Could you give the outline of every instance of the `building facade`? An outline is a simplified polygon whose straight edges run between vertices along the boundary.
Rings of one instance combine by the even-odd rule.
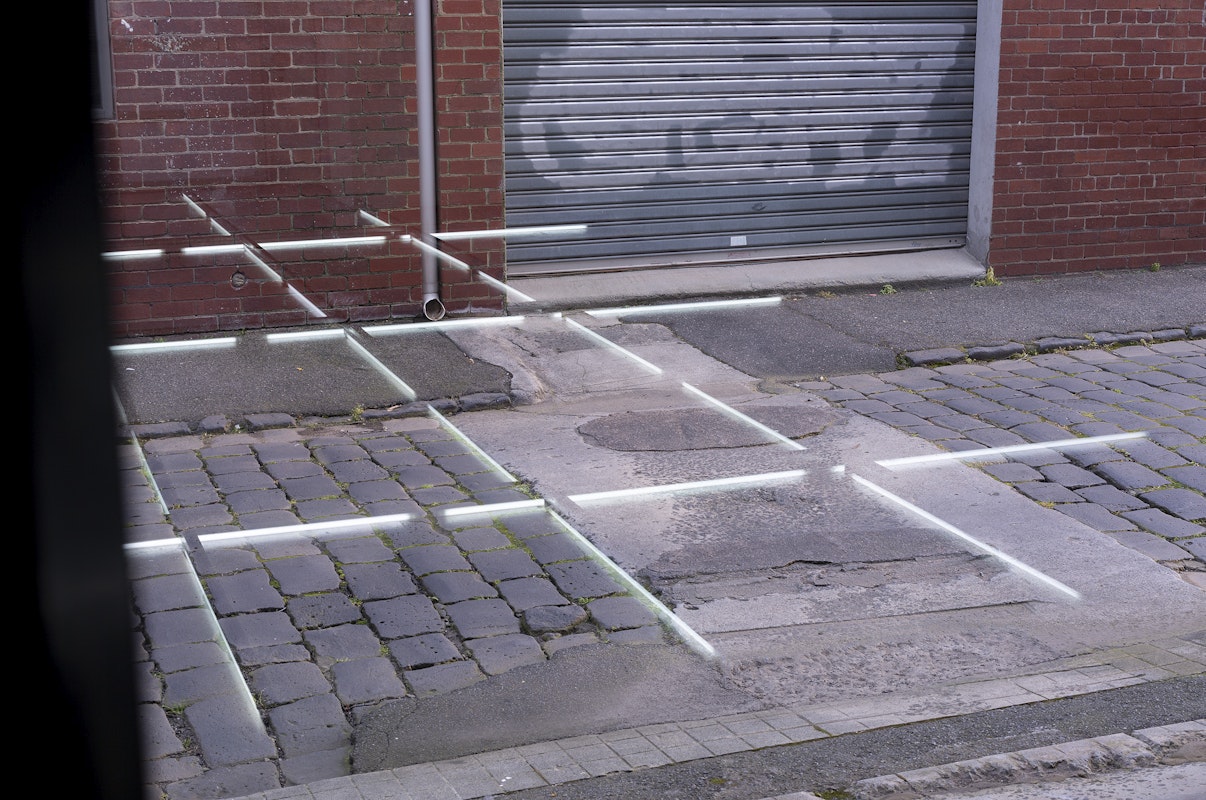
[[[407,238],[442,232],[586,225],[578,236],[447,241],[438,270],[442,303],[453,314],[502,309],[505,299],[489,277],[795,258],[803,271],[817,255],[963,247],[1000,276],[1206,263],[1206,21],[1198,2],[1175,0],[1156,10],[1131,0],[936,0],[924,3],[678,3],[504,0],[108,0],[99,40],[98,131],[116,336],[160,335],[415,316],[423,303],[423,255]],[[434,189],[423,191],[421,89],[430,74]],[[423,201],[434,205],[435,229],[424,231]],[[431,48],[415,38],[429,12]]]

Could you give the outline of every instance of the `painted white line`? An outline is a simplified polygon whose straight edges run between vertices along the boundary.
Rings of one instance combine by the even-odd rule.
[[[118,345],[111,345],[110,350],[114,353],[137,352],[172,350],[207,349],[230,347],[237,345],[237,339],[232,336],[212,339],[141,343]]]
[[[568,236],[584,234],[587,230],[587,225],[577,224],[575,225],[566,225],[535,227],[507,228],[500,229],[436,233],[432,234],[434,238],[444,241],[468,240],[482,238],[514,238],[552,236]]]
[[[566,496],[568,500],[580,505],[584,503],[699,490],[740,488],[754,484],[761,484],[799,479],[807,474],[803,469],[766,473],[670,484],[666,484]]]
[[[1010,566],[1026,575],[1075,599],[1081,599],[1080,593],[1057,580],[1005,553],[976,539],[954,526],[887,490],[853,473],[848,473],[854,481],[907,510],[987,554],[1003,561]]]
[[[428,413],[460,441],[472,449],[475,455],[506,480],[512,482],[517,482],[517,478],[511,474],[481,448],[464,434],[433,406],[428,405]]]
[[[541,499],[525,500],[475,506],[459,506],[440,511],[437,511],[437,515],[444,518],[485,515],[491,515],[523,510],[541,509],[545,507],[545,501]]]
[[[476,327],[505,326],[516,326],[524,323],[525,317],[521,316],[487,317],[467,319],[461,319],[416,323],[407,323],[367,326],[360,328],[364,333],[373,336],[430,331],[438,331],[449,329]]]
[[[536,302],[534,298],[485,273],[480,270],[476,270],[475,275],[480,279],[490,285],[494,286],[510,296],[514,299],[521,302]]]
[[[722,309],[732,307],[776,305],[782,302],[782,296],[682,303],[641,306],[618,307],[586,310],[585,313],[597,317],[631,316],[638,314],[645,314],[701,310]]]
[[[663,374],[663,370],[659,367],[638,356],[625,348],[611,341],[594,331],[567,317],[561,317],[566,324],[595,341],[608,347],[636,362],[644,368],[654,374]]]
[[[117,251],[102,252],[102,259],[114,261],[145,259],[159,257],[165,254],[166,251],[162,249],[143,249],[139,250]]]
[[[715,648],[694,630],[679,618],[665,605],[595,546],[588,538],[578,531],[556,512],[549,509],[547,513],[597,562],[639,599],[661,620],[670,626],[686,644],[706,658],[714,658],[717,654]]]
[[[265,338],[269,342],[285,342],[302,340],[338,338],[342,338],[346,335],[342,329],[324,329],[320,330],[276,333],[267,334]]]
[[[347,343],[384,377],[400,391],[407,400],[417,400],[417,394],[410,386],[387,367],[371,353],[358,341],[354,337],[350,331],[345,331]]]
[[[684,381],[681,385],[689,392],[704,400],[726,414],[753,427],[780,442],[796,450],[805,450],[804,446],[746,415],[727,404],[709,395]]]
[[[382,245],[388,240],[386,236],[361,236],[359,237],[339,237],[328,239],[317,239],[299,240],[258,243],[257,246],[269,252],[280,250],[307,248],[336,248],[366,245]]]
[[[878,465],[891,469],[900,467],[922,465],[953,461],[989,460],[1002,455],[1040,450],[1061,450],[1090,445],[1145,438],[1149,436],[1148,432],[1131,432],[1118,434],[1050,441],[1036,443],[942,453],[929,455],[890,459],[875,461]]]

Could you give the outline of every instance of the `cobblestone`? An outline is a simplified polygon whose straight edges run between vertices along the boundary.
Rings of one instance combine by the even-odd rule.
[[[1006,460],[978,465],[981,469],[1038,502],[1048,505],[1157,560],[1178,564],[1189,556],[1203,561],[1206,512],[1206,442],[1206,419],[1199,413],[1206,402],[1206,341],[1185,338],[1185,330],[1160,331],[1162,343],[1152,344],[1153,332],[1093,335],[1098,344],[1123,345],[1114,350],[1080,349],[1022,357],[1024,346],[1014,343],[966,349],[966,356],[986,362],[928,367],[921,364],[956,360],[947,350],[905,355],[916,366],[894,373],[842,377],[800,384],[837,405],[877,419],[950,450],[1005,446],[1021,438],[1034,442],[1141,431],[1143,438],[1058,451],[1050,450],[1013,454]],[[1056,338],[1039,341],[1041,351],[1071,346],[1071,341]],[[915,408],[926,407],[925,422],[918,424]],[[965,386],[969,392],[933,387]]]

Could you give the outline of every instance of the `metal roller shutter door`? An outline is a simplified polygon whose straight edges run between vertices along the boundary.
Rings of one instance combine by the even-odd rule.
[[[551,2],[504,0],[504,48],[507,227],[586,223],[589,235],[571,240],[520,240],[507,247],[512,274],[695,262],[823,251],[860,252],[962,245],[966,230],[976,3],[968,2],[735,3]]]

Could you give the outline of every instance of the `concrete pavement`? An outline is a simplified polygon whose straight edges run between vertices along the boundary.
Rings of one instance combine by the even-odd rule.
[[[386,768],[402,788],[433,774],[464,798],[519,788],[519,778],[495,775],[497,764],[526,764],[527,786],[834,736],[924,719],[1202,673],[1201,519],[1196,514],[1203,400],[1201,322],[1182,306],[1202,284],[1202,272],[1145,275],[1152,324],[1118,324],[1115,334],[1160,330],[1160,345],[1063,351],[1026,360],[938,366],[953,350],[1010,344],[972,334],[912,337],[907,330],[943,296],[940,290],[792,299],[755,318],[739,310],[534,317],[485,329],[447,328],[444,337],[421,334],[462,367],[458,385],[443,382],[407,334],[349,329],[327,340],[238,341],[224,349],[120,353],[119,391],[143,440],[126,446],[142,664],[155,783],[171,797],[231,797],[290,783],[338,793],[366,783],[345,774]],[[757,336],[734,348],[732,330],[765,325],[776,352],[807,351],[817,340],[818,311],[857,320],[870,300],[900,319],[904,345],[864,344],[865,352],[913,353],[926,367],[849,375],[858,358],[767,366]],[[1042,320],[1029,291],[976,288],[1018,325],[1020,344],[1108,331],[1093,304],[1117,289],[1099,282]],[[894,458],[1091,435],[1090,429],[1149,434],[1085,450],[1056,448],[997,458],[980,472],[960,462],[901,471],[879,463]],[[753,477],[749,483],[664,493],[659,487]],[[644,491],[619,503],[600,491]],[[465,505],[486,506],[486,513],[457,517]],[[200,398],[196,375],[211,375]]]

